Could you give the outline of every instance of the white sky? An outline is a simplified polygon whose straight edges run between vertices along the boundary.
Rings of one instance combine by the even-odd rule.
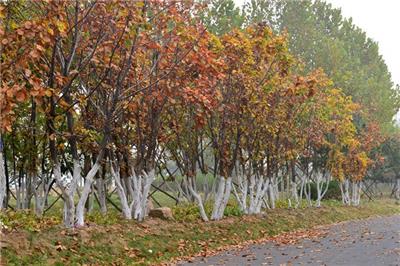
[[[392,75],[392,79],[395,84],[400,84],[400,4],[400,0],[324,0],[330,3],[336,8],[341,8],[343,17],[353,17],[353,23],[365,31],[367,35],[379,44],[379,50],[389,69]],[[234,0],[240,7],[245,0]]]
[[[379,44],[379,50],[383,57],[392,75],[392,79],[395,84],[400,84],[400,33],[399,29],[400,25],[400,0],[325,0],[330,3],[335,7],[340,8],[344,17],[353,17],[353,23],[358,26],[366,32],[367,36],[371,38]]]

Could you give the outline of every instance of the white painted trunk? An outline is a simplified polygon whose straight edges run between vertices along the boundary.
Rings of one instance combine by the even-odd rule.
[[[300,203],[298,194],[297,183],[295,182],[291,182],[291,190],[292,198],[294,199],[295,203],[295,208],[299,208],[298,207]]]
[[[247,214],[255,214],[260,213],[264,202],[264,199],[267,195],[269,191],[269,184],[268,180],[267,180],[262,177],[256,177],[255,175],[251,175],[249,181],[245,178],[238,178],[240,195],[234,188],[234,193],[237,200],[242,211]],[[269,207],[268,203],[265,201],[265,207]],[[247,207],[247,196],[249,198],[249,203]],[[271,193],[274,194],[273,190]],[[249,195],[247,195],[247,191]]]
[[[211,218],[212,220],[216,220],[219,215],[218,215],[220,204],[221,204],[224,193],[225,187],[225,181],[224,177],[220,176],[219,176],[217,180],[218,180],[218,186],[214,199],[214,203],[213,210],[211,216]]]
[[[256,180],[256,189],[255,194],[251,196],[251,200],[249,208],[249,214],[259,214],[261,211],[261,209],[264,197],[268,189],[268,181],[265,181],[263,177],[258,177]]]
[[[212,220],[219,220],[223,218],[224,212],[225,209],[230,197],[231,189],[232,178],[230,177],[226,178],[226,179],[223,177],[219,177],[219,180],[218,189],[215,196],[215,200],[211,217]]]
[[[126,178],[122,178],[120,179],[121,181],[121,185],[123,189],[128,201],[129,201],[129,193],[127,189],[126,182]],[[133,200],[132,198],[131,200]]]
[[[305,186],[305,190],[304,190],[306,198],[308,205],[309,206],[311,207],[312,206],[311,191],[311,185],[310,180],[311,179],[307,178]]]
[[[125,192],[124,188],[122,187],[119,169],[114,167],[111,162],[111,166],[110,169],[111,173],[114,178],[116,187],[117,193],[120,199],[122,210],[124,218],[129,220],[133,218],[132,217],[131,206],[129,206],[127,198]]]
[[[279,184],[282,183],[282,181],[279,183],[277,179],[278,178],[272,178],[273,184],[272,182],[274,190],[275,200],[277,200],[281,198],[281,194],[279,188]]]
[[[247,213],[247,201],[248,185],[248,181],[246,177],[244,178],[245,182],[243,185],[242,195],[241,200],[243,203],[243,209],[244,213]]]
[[[64,204],[64,225],[68,228],[70,228],[74,227],[75,223],[75,204],[73,196],[70,194],[68,194],[63,197],[65,197]]]
[[[255,192],[256,184],[255,176],[253,175],[250,176],[249,191],[249,206],[247,211],[248,213],[252,213],[254,208],[254,196]]]
[[[237,175],[238,192],[235,187],[236,186],[232,186],[232,189],[235,197],[239,205],[241,211],[246,214],[248,213],[247,204],[247,203],[248,181],[246,177],[245,177],[240,174]]]
[[[93,195],[94,187],[93,184],[89,192],[89,193],[85,207],[86,212],[90,214],[91,212],[92,214],[94,203],[94,197]]]
[[[33,186],[34,186],[33,190],[35,202],[35,215],[39,217],[40,217],[43,215],[45,199],[46,195],[46,186],[44,180],[41,181],[39,185],[38,182],[38,177],[35,173],[33,180]]]
[[[84,186],[78,203],[76,209],[76,217],[77,221],[76,225],[79,227],[84,226],[84,222],[85,206],[87,200],[93,183],[94,182],[94,178],[100,167],[100,165],[96,160],[96,162],[92,167],[86,177],[85,180]]]
[[[359,206],[360,202],[361,192],[362,187],[362,183],[359,181],[352,181],[352,191],[351,204],[354,206]]]
[[[201,196],[195,191],[193,183],[194,181],[189,178],[187,186],[186,186],[189,190],[189,191],[194,198],[198,205],[199,209],[200,215],[203,221],[208,222],[209,220],[204,208],[204,205]]]
[[[395,196],[396,200],[398,200],[399,202],[400,198],[400,178],[397,178],[396,183],[396,189]]]
[[[73,196],[74,196],[77,189],[78,183],[78,182],[81,178],[81,168],[80,161],[78,160],[74,160],[73,163],[73,177],[71,182],[69,186],[69,193]]]
[[[145,217],[146,213],[146,208],[151,185],[155,178],[155,170],[152,170],[148,173],[143,172],[142,176],[138,176],[134,175],[133,177],[134,191],[133,190],[134,196],[134,202],[132,211],[134,214],[134,219],[138,220],[139,221],[143,221]]]
[[[350,180],[346,179],[340,183],[341,194],[342,198],[342,203],[345,205],[350,205],[351,203],[349,193],[349,181]]]
[[[325,181],[326,184],[324,189],[323,184],[323,175],[318,173],[317,176],[316,180],[317,184],[316,183],[317,189],[317,194],[316,207],[320,207],[321,206],[321,202],[327,191],[329,187],[330,180],[331,180],[329,175],[328,179],[327,177]]]
[[[133,200],[134,196],[134,186],[132,181],[133,179],[132,177],[128,177],[124,179],[123,182],[125,185],[127,197],[128,200]]]
[[[321,188],[321,179],[319,175],[320,174],[317,174],[316,183],[317,190],[317,194],[316,207],[320,207],[321,201],[321,193],[322,195]]]
[[[276,196],[275,195],[275,187],[271,178],[269,181],[268,189],[270,204],[272,209],[275,209]]]
[[[61,172],[61,164],[58,162],[53,168],[53,172],[56,182],[58,186],[61,190],[64,200],[64,219],[63,217],[65,227],[70,228],[74,227],[75,215],[75,207],[73,195],[72,193],[68,193],[68,191],[66,187],[63,182]]]
[[[305,177],[303,176],[301,176],[301,182],[299,196],[302,201],[303,198],[304,189],[305,183]]]
[[[35,214],[37,217],[41,217],[43,216],[44,208],[44,198],[35,198]]]
[[[102,214],[106,214],[107,213],[106,196],[106,190],[104,181],[105,180],[101,177],[96,180],[96,184],[98,196],[99,203],[100,207],[100,211]]]
[[[268,187],[268,181],[263,179],[263,187],[260,194],[259,195],[257,199],[258,203],[257,201],[255,212],[257,214],[261,213],[261,209],[262,207],[264,202],[264,198],[267,193]],[[266,204],[263,205],[265,205],[267,206],[264,206],[269,208],[268,204],[265,202]]]
[[[0,139],[0,208],[1,210],[4,206],[4,200],[6,196],[6,177],[4,163],[4,159],[2,149],[2,144]]]
[[[219,207],[218,218],[218,219],[222,219],[224,215],[224,211],[226,207],[230,197],[232,184],[232,179],[233,178],[229,177],[225,180],[225,189],[223,198],[221,203]]]
[[[257,211],[259,202],[261,197],[263,196],[262,192],[263,188],[262,189],[264,179],[261,177],[256,178],[255,176],[252,176],[251,181],[251,185],[254,189],[255,186],[255,190],[253,189],[252,188],[252,192],[250,195],[250,200],[248,213],[251,214],[255,214],[259,211]]]

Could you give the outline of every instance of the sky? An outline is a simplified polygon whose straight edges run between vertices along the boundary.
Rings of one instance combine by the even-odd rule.
[[[400,33],[399,29],[400,23],[400,0],[326,0],[335,7],[341,8],[343,17],[353,17],[353,23],[358,26],[366,32],[367,36],[371,38],[379,44],[379,50],[389,69],[392,75],[392,79],[395,84],[400,84]]]
[[[366,32],[367,36],[371,38],[379,44],[379,51],[388,66],[388,68],[392,75],[392,81],[396,84],[400,84],[400,4],[400,0],[324,0],[327,2],[331,3],[333,7],[342,9],[342,15],[347,18],[352,17],[353,19],[353,23]],[[234,0],[236,4],[241,6],[245,0]]]

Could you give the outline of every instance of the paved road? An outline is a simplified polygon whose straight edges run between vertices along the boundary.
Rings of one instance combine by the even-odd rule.
[[[198,258],[191,263],[185,263],[180,265],[227,265],[231,266],[238,265],[242,266],[251,265],[345,265],[357,266],[394,265],[400,266],[400,215],[387,217],[373,218],[361,221],[352,221],[331,226],[328,230],[328,234],[324,237],[316,240],[303,240],[293,245],[288,245],[280,246],[274,243],[270,242],[250,246],[245,249],[238,251],[228,251],[212,257],[204,258]]]

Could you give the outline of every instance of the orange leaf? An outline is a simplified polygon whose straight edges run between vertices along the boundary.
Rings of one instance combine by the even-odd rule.
[[[39,94],[39,91],[37,90],[31,90],[30,94],[35,97],[36,96],[40,95]]]
[[[27,96],[25,92],[23,91],[18,91],[16,94],[16,99],[18,102],[22,102],[26,100]]]

